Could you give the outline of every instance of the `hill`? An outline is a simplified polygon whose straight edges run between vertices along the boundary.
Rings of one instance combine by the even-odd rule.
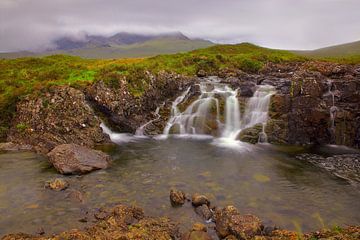
[[[343,44],[322,48],[310,51],[292,51],[295,53],[306,56],[317,57],[344,57],[360,55],[360,41],[355,41],[357,42],[354,42]]]
[[[201,48],[205,48],[214,45],[212,42],[200,39],[190,39],[181,33],[175,32],[176,33],[171,33],[155,35],[148,35],[124,33],[119,33],[109,37],[99,36],[91,36],[87,35],[81,39],[75,39],[67,37],[61,38],[54,41],[55,47],[46,51],[38,53],[25,52],[4,53],[0,53],[0,58],[8,59],[32,56],[36,57],[41,56],[47,56],[59,54],[63,54],[88,58],[100,59],[123,58],[148,57],[163,54],[168,54],[185,52]]]

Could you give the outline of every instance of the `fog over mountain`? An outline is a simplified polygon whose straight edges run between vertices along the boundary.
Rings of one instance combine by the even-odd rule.
[[[312,49],[334,44],[354,41],[360,39],[360,0],[303,0],[299,1],[287,0],[210,0],[204,1],[186,0],[180,1],[170,0],[52,0],[0,0],[0,51],[42,50],[54,47],[55,41],[63,37],[82,39],[89,35],[100,35],[108,37],[119,32],[125,32],[145,34],[155,34],[179,31],[191,38],[201,38],[222,43],[250,42],[269,47],[287,49]]]

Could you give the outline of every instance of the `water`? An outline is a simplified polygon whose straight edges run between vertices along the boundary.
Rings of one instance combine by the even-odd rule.
[[[161,115],[159,113],[161,107],[163,107],[164,106],[164,102],[160,107],[157,107],[154,113],[155,116],[157,116],[153,119],[147,122],[141,126],[137,129],[135,135],[138,136],[145,136],[144,131],[145,131],[147,126],[148,126],[154,122],[160,119]]]
[[[178,105],[186,101],[189,92],[189,88],[173,102],[170,118],[164,130],[164,135],[175,134],[185,135],[188,134],[208,134],[216,136],[228,141],[232,141],[236,140],[240,132],[244,129],[252,127],[258,124],[263,124],[263,129],[259,137],[259,142],[267,142],[267,137],[265,131],[265,126],[268,119],[268,110],[271,96],[275,93],[274,86],[262,85],[258,86],[253,96],[248,100],[244,110],[244,116],[241,116],[241,111],[238,96],[238,89],[232,89],[226,84],[220,83],[217,79],[209,78],[198,85],[200,89],[200,96],[194,101],[182,112],[179,110]]]
[[[39,227],[43,227],[47,234],[88,226],[80,221],[92,209],[117,203],[136,204],[144,208],[146,213],[154,216],[167,215],[189,227],[193,222],[200,221],[190,205],[179,208],[172,208],[169,199],[170,188],[175,187],[191,194],[197,192],[207,194],[214,205],[223,206],[230,204],[237,206],[241,213],[251,213],[257,215],[269,225],[275,224],[288,229],[296,229],[295,225],[299,224],[303,231],[314,230],[326,226],[356,224],[360,224],[359,190],[342,180],[304,162],[300,162],[294,158],[294,154],[307,151],[298,147],[277,147],[270,145],[252,145],[241,143],[241,147],[227,148],[214,144],[213,138],[176,138],[170,137],[161,141],[148,138],[140,138],[132,137],[127,144],[123,138],[120,145],[114,148],[104,150],[111,154],[114,160],[110,168],[79,177],[74,176],[66,177],[70,182],[71,187],[83,192],[85,203],[80,203],[69,199],[66,192],[54,192],[44,188],[44,183],[50,179],[61,176],[55,172],[44,157],[31,153],[0,153],[0,236],[12,232],[20,232],[35,233]],[[333,146],[316,150],[332,154]],[[342,148],[336,147],[336,154],[340,153]]]

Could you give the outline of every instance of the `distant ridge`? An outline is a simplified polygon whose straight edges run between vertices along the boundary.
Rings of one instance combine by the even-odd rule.
[[[138,34],[123,32],[108,37],[97,35],[86,35],[80,39],[69,37],[63,37],[55,40],[54,43],[55,47],[46,51],[38,53],[34,53],[26,51],[9,53],[0,53],[0,58],[13,58],[33,56],[44,56],[58,54],[66,54],[88,58],[120,58],[147,57],[162,54],[169,54],[189,51],[201,48],[206,48],[215,44],[210,41],[199,39],[191,39],[180,32],[174,32],[154,35],[148,34]]]
[[[360,55],[360,41],[358,41],[354,42],[331,46],[314,50],[310,51],[292,51],[295,53],[306,56],[321,57],[342,57]]]

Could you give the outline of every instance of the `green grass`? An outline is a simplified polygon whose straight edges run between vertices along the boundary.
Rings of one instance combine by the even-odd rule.
[[[296,61],[307,61],[308,58],[286,51],[263,48],[247,43],[235,45],[218,45],[203,49],[199,49],[191,52],[137,59],[105,59],[99,60],[62,55],[56,55],[39,58],[21,58],[9,60],[0,60],[0,137],[4,136],[15,110],[16,103],[30,93],[34,94],[43,92],[53,85],[69,85],[77,88],[81,88],[98,80],[103,80],[111,87],[118,88],[120,80],[125,79],[128,83],[129,90],[136,97],[141,96],[149,86],[149,80],[146,71],[156,74],[162,71],[173,72],[185,75],[195,75],[199,70],[203,70],[210,74],[214,74],[224,69],[239,69],[252,73],[257,72],[268,62],[278,63]],[[337,61],[351,63],[360,63],[360,56],[355,57],[324,59],[330,61]]]

